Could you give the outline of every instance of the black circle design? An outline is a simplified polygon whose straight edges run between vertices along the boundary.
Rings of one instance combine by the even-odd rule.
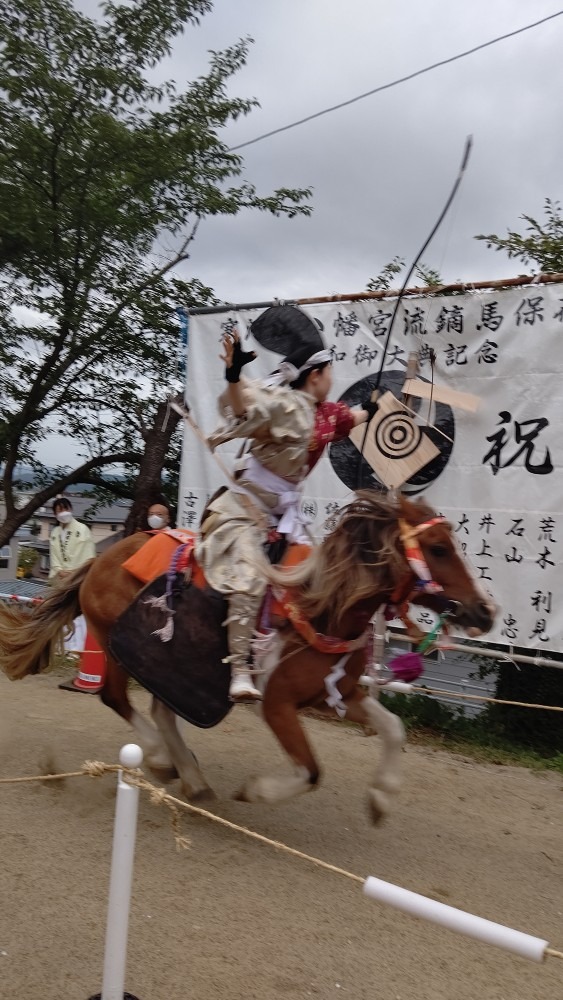
[[[422,439],[422,431],[407,414],[396,412],[385,415],[378,424],[375,430],[375,442],[380,453],[385,457],[390,459],[407,458],[415,452]]]
[[[401,492],[410,496],[419,494],[436,480],[446,467],[451,455],[455,438],[455,424],[454,413],[448,404],[433,402],[430,407],[428,401],[411,398],[408,405],[421,417],[421,422],[412,424],[416,434],[429,439],[439,450],[439,455],[416,473],[401,488]],[[329,458],[334,472],[350,491],[358,489],[359,469],[363,488],[387,489],[364,457],[360,459],[359,450],[349,438],[330,445]],[[382,423],[392,435],[382,437],[389,458],[403,458],[410,454],[411,443],[406,426],[396,419],[401,414],[390,414],[391,420],[384,418]],[[352,407],[360,405],[362,401],[369,397],[375,387],[377,377],[375,372],[352,384],[340,395],[340,400]],[[405,370],[389,370],[382,375],[380,392],[390,391],[400,400],[405,377]],[[381,451],[381,433],[373,439]],[[374,424],[370,424],[368,434],[375,435]],[[416,451],[416,444],[412,441],[412,451]],[[426,426],[429,409],[431,413]],[[429,381],[418,375],[424,381]]]

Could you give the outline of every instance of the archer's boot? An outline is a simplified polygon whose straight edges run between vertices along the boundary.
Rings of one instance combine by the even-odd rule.
[[[262,695],[253,682],[249,666],[251,646],[262,598],[241,594],[234,594],[229,599],[229,615],[225,623],[228,627],[229,661],[231,665],[232,675],[229,693],[232,700],[237,703],[261,700]]]
[[[232,676],[229,691],[229,695],[232,701],[236,703],[241,702],[252,702],[262,700],[262,694],[254,684],[249,669],[233,668]]]

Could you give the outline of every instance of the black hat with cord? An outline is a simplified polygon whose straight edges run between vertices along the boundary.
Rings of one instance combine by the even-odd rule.
[[[302,347],[309,347],[311,355],[325,347],[321,333],[322,325],[299,306],[293,305],[274,305],[265,310],[257,319],[252,322],[250,329],[254,337],[260,346],[285,358],[289,357],[295,351]]]

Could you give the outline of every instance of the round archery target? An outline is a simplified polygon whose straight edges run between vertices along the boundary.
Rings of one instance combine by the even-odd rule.
[[[372,434],[374,442],[390,465],[394,458],[407,459],[414,455],[424,439],[430,440],[440,453],[401,486],[401,493],[412,496],[420,493],[437,479],[448,463],[455,438],[455,420],[452,408],[448,404],[433,402],[430,407],[428,401],[411,398],[408,404],[417,415],[410,420],[403,420],[402,413],[391,413],[381,418],[382,429],[378,432],[377,415],[369,425],[366,442]],[[336,476],[351,490],[368,487],[381,489],[386,487],[365,457],[351,439],[345,439],[330,446],[329,459]],[[376,374],[372,373],[352,384],[340,394],[339,399],[351,407],[359,406],[363,400],[370,397],[376,382]],[[381,380],[380,393],[389,391],[400,401],[405,377],[405,370],[385,371]],[[335,367],[336,376],[339,370]]]
[[[404,413],[389,413],[381,419],[375,430],[375,442],[380,453],[385,457],[391,459],[407,458],[413,454],[420,445],[422,434],[421,428],[417,426],[409,415]]]

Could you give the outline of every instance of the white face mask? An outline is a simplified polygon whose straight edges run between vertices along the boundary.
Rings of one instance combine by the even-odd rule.
[[[166,523],[165,518],[157,514],[153,514],[148,517],[148,523],[150,528],[155,530],[164,527]]]
[[[56,514],[57,520],[63,525],[70,523],[73,518],[73,515],[71,511],[62,511]]]

